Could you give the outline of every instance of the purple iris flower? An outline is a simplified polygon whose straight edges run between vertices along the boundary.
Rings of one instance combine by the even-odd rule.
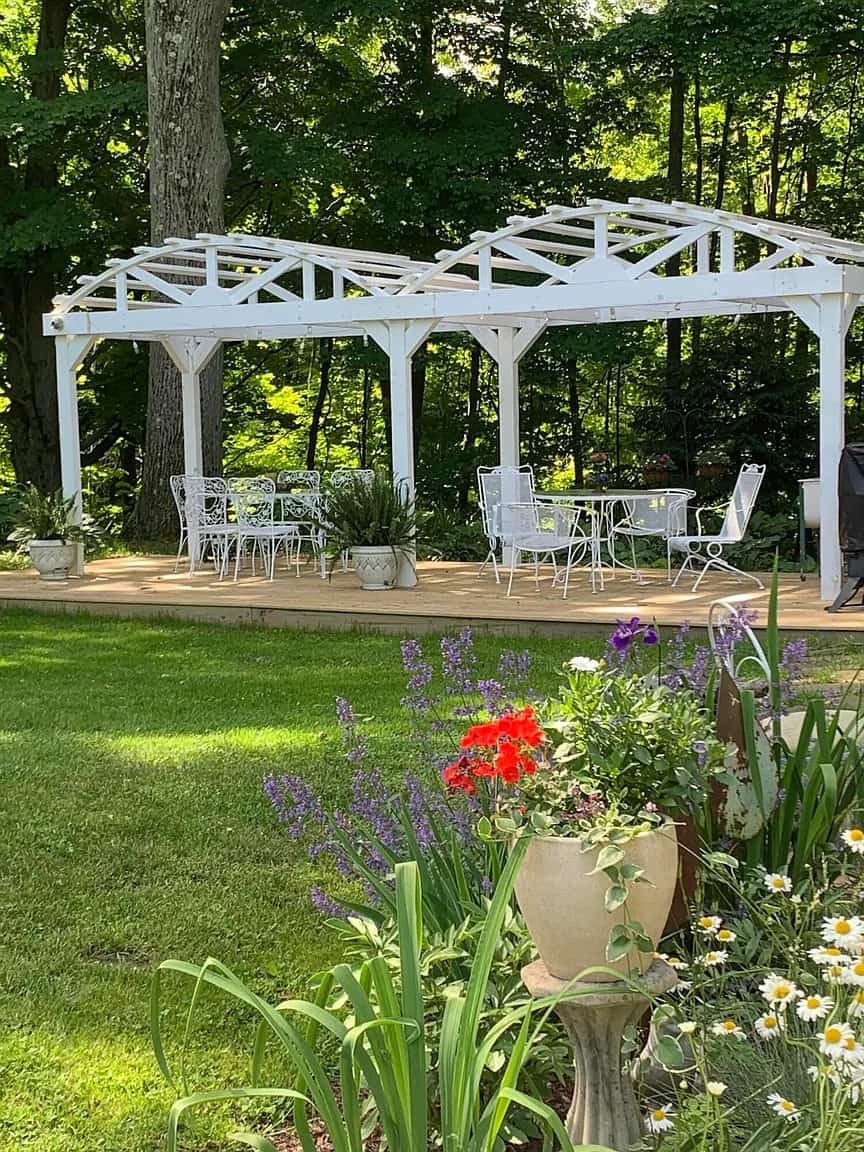
[[[643,624],[638,616],[632,618],[627,622],[619,620],[616,628],[608,640],[610,644],[620,655],[626,653],[637,638],[641,638],[641,642],[646,645],[655,645],[658,641],[658,634],[652,624]]]

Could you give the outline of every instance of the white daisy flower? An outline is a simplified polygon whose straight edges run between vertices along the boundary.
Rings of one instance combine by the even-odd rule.
[[[778,1093],[772,1093],[767,1098],[767,1103],[777,1115],[789,1121],[794,1121],[798,1119],[799,1111],[795,1104]]]
[[[682,971],[688,969],[688,964],[676,955],[664,953],[655,953],[655,958],[662,960],[675,970]]]
[[[846,967],[840,964],[834,964],[822,969],[822,979],[828,984],[835,987],[845,983]]]
[[[568,661],[568,667],[573,671],[594,672],[601,666],[598,660],[583,656],[577,656]]]
[[[718,1081],[708,1081],[705,1086],[708,1094],[718,1098],[723,1095],[727,1088],[725,1083]]]
[[[697,919],[696,924],[697,929],[704,934],[712,936],[716,935],[722,924],[722,918],[715,915],[703,915]]]
[[[733,930],[726,928],[721,928],[717,931],[715,939],[719,942],[725,944],[734,942],[737,935]]]
[[[767,1013],[757,1018],[754,1025],[757,1033],[762,1039],[772,1039],[778,1036],[785,1025],[782,1017],[777,1014]]]
[[[682,994],[688,992],[692,987],[692,981],[679,981],[675,987],[671,992]]]
[[[852,998],[848,1010],[850,1017],[856,1018],[864,1016],[864,989],[858,989]]]
[[[858,959],[852,964],[844,969],[842,983],[860,988],[864,988],[864,957]]]
[[[759,986],[760,991],[767,1003],[782,1006],[786,1006],[801,997],[802,993],[792,981],[785,977],[779,976],[774,973],[770,973]]]
[[[697,959],[697,962],[705,967],[715,967],[722,966],[726,961],[729,953],[725,950],[714,950],[706,953]]]
[[[668,1105],[651,1110],[645,1118],[645,1125],[648,1131],[653,1134],[661,1133],[670,1130],[674,1128],[674,1122],[672,1118],[675,1114],[671,1106]]]
[[[799,906],[802,904],[803,900],[801,895],[795,892],[790,898],[790,903],[794,905]]]
[[[698,1026],[696,1022],[687,1020],[689,1021],[683,1021],[678,1024],[678,1032],[684,1035],[691,1035],[695,1033]]]
[[[840,1081],[840,1076],[834,1064],[831,1063],[821,1066],[812,1065],[808,1067],[807,1072],[811,1079],[815,1082],[822,1076],[829,1080],[835,1086],[839,1085]]]
[[[809,958],[818,964],[822,965],[845,964],[850,962],[850,957],[841,949],[832,945],[824,945],[822,946],[813,948],[808,951]]]
[[[860,1044],[854,1036],[849,1036],[843,1042],[843,1046],[842,1059],[845,1064],[859,1065],[864,1063],[864,1045]]]
[[[780,873],[768,873],[764,879],[764,884],[771,892],[784,894],[792,891],[792,883],[790,878],[784,874]]]
[[[843,1058],[846,1041],[850,1038],[854,1039],[854,1033],[848,1023],[842,1022],[828,1024],[824,1030],[819,1042],[819,1049],[825,1055],[834,1059]]]
[[[821,935],[826,942],[843,948],[847,950],[856,950],[864,938],[864,922],[857,915],[846,917],[830,917],[823,920]]]
[[[812,1021],[824,1018],[832,1010],[834,1003],[830,997],[812,993],[800,1000],[796,1006],[797,1015],[803,1020]]]
[[[852,851],[858,854],[864,854],[864,830],[857,828],[853,828],[843,832],[841,838],[848,848]]]
[[[733,1036],[739,1039],[745,1039],[746,1035],[734,1019],[727,1019],[713,1024],[711,1030],[714,1035],[724,1037],[729,1037]]]

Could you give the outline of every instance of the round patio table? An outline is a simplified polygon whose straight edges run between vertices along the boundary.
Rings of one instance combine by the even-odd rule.
[[[536,494],[537,500],[591,507],[591,548],[592,588],[595,592],[598,579],[600,590],[604,588],[603,568],[624,568],[632,573],[635,579],[642,579],[638,569],[617,559],[614,553],[614,528],[618,522],[615,517],[616,505],[624,505],[626,519],[632,519],[639,504],[654,505],[661,499],[665,501],[672,497],[676,498],[676,514],[681,517],[681,532],[686,531],[687,507],[689,500],[695,496],[694,490],[671,488],[641,489],[607,488],[603,489],[575,489]],[[668,533],[659,529],[656,533],[645,530],[636,534],[646,535],[657,534],[668,538]],[[603,561],[602,550],[605,545],[609,561]]]

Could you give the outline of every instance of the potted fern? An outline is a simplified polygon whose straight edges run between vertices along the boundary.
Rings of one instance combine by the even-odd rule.
[[[67,579],[76,557],[76,544],[93,530],[74,521],[75,497],[64,498],[62,491],[44,494],[31,484],[24,490],[15,520],[15,527],[8,538],[29,552],[31,561],[43,580],[59,581]]]
[[[409,556],[415,540],[416,520],[413,500],[401,485],[395,484],[386,474],[376,472],[372,477],[356,476],[327,492],[317,516],[319,529],[326,538],[328,547],[334,558],[349,553],[363,590],[380,590],[393,588],[396,584],[401,560]]]

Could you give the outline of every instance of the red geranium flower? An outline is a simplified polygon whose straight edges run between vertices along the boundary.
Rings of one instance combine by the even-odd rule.
[[[452,787],[472,794],[477,790],[472,778],[498,776],[508,785],[517,784],[522,775],[535,774],[538,762],[532,753],[545,739],[545,733],[536,720],[533,708],[528,706],[523,709],[506,714],[495,720],[470,727],[460,741],[461,748],[467,751],[444,771],[444,781]],[[471,756],[467,754],[470,749],[490,750],[491,755]]]

